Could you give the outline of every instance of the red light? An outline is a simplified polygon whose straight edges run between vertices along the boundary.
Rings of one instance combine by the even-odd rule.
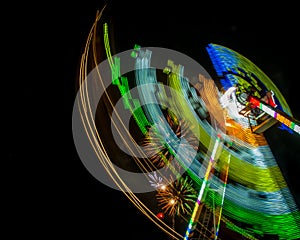
[[[164,213],[163,212],[159,212],[156,216],[160,219],[164,219]]]

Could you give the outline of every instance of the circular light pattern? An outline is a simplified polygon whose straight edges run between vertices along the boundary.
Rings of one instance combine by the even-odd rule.
[[[188,78],[189,63],[175,63],[173,58],[167,61],[163,70],[154,67],[156,59],[154,48],[142,48],[137,44],[131,51],[133,74],[121,74],[123,59],[118,56],[112,56],[110,42],[108,25],[100,11],[87,39],[85,51],[82,56],[78,96],[74,108],[78,109],[84,128],[95,154],[99,159],[99,165],[105,169],[107,175],[138,209],[160,229],[176,239],[187,239],[205,237],[225,239],[229,231],[237,233],[248,239],[264,239],[264,235],[276,235],[280,239],[300,239],[300,215],[298,209],[267,142],[263,134],[267,128],[279,123],[287,130],[299,133],[299,123],[294,120],[288,105],[281,93],[269,78],[252,62],[240,54],[224,46],[213,44],[207,45],[207,50],[220,81],[220,89],[211,77],[201,72],[194,78]],[[90,105],[94,94],[85,84],[91,69],[96,69],[97,84],[103,87],[103,78],[111,77],[111,83],[101,98],[95,120]],[[149,198],[149,191],[136,194],[127,183],[136,179],[122,179],[115,165],[143,175],[153,194]],[[123,111],[131,114],[130,126],[126,126],[122,118],[122,112],[115,111],[115,119],[111,118],[115,105],[121,98]],[[110,67],[109,72],[96,67],[102,62],[100,56],[106,56]],[[129,140],[136,143],[135,147],[141,153],[138,157],[134,155],[130,156]],[[119,139],[113,139],[110,133],[110,121],[119,135]],[[123,149],[129,150],[126,154],[119,149],[120,141]],[[154,101],[146,102],[150,97]],[[121,127],[127,128],[122,133]],[[132,91],[137,86],[137,92]]]

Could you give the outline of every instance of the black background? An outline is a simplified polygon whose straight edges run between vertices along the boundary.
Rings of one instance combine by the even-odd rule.
[[[72,238],[77,237],[88,239],[167,239],[166,235],[140,213],[126,198],[122,193],[104,186],[90,175],[81,163],[73,143],[72,130],[72,111],[76,90],[75,85],[78,74],[80,57],[89,31],[94,21],[96,12],[103,6],[103,1],[83,1],[63,3],[50,1],[37,4],[22,3],[12,7],[11,15],[6,22],[10,22],[5,40],[10,43],[9,57],[5,58],[9,75],[6,82],[13,91],[3,92],[8,95],[7,127],[5,133],[4,161],[12,164],[7,179],[8,193],[4,195],[9,205],[6,223],[13,229],[8,232],[11,236],[18,234],[31,237],[43,238],[47,236]],[[118,2],[114,1],[112,11],[117,20],[116,28],[120,49],[127,50],[137,44],[144,46],[164,47],[180,51],[204,65],[209,64],[204,47],[209,43],[217,43],[237,51],[252,61],[270,77],[285,97],[296,119],[300,119],[299,95],[297,85],[299,85],[298,46],[298,16],[293,5],[275,4],[263,8],[259,5],[241,5],[188,1],[181,2],[143,1],[139,3]],[[265,135],[293,194],[300,206],[300,191],[298,186],[298,175],[300,171],[300,137],[274,128]]]

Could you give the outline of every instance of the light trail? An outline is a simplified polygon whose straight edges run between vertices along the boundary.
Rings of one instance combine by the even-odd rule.
[[[212,169],[213,163],[215,162],[215,158],[220,142],[221,136],[218,134],[211,156],[210,160],[207,167],[205,176],[198,195],[191,218],[189,222],[188,227],[185,234],[184,239],[184,240],[188,240],[190,235],[191,235],[196,226],[197,217],[199,217],[199,209],[203,195],[210,173]]]

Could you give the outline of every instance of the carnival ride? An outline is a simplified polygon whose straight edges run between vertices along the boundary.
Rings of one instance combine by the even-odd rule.
[[[228,239],[222,229],[235,233],[248,239],[267,239],[266,235],[275,236],[279,239],[300,239],[300,212],[263,133],[271,128],[277,127],[292,134],[300,134],[300,123],[294,118],[284,97],[268,76],[252,62],[237,52],[224,46],[211,43],[206,49],[219,79],[213,80],[206,71],[184,55],[168,49],[134,46],[132,50],[112,55],[109,34],[110,27],[99,12],[87,40],[81,63],[78,94],[74,106],[74,115],[78,115],[81,122],[81,127],[87,136],[99,163],[113,182],[139,210],[164,232],[175,239]],[[131,184],[134,179],[123,179],[119,166],[141,174],[146,181],[145,194],[140,190],[136,193]],[[109,144],[106,128],[113,128],[110,138],[114,138],[114,149]],[[100,98],[94,97],[99,88],[103,94]],[[125,152],[123,157],[115,157],[115,152]],[[108,115],[109,123],[105,125],[104,117]],[[153,198],[149,205],[149,191]],[[127,114],[131,115],[130,119],[123,118]],[[93,81],[87,81],[92,74]],[[110,83],[104,83],[108,78]]]

